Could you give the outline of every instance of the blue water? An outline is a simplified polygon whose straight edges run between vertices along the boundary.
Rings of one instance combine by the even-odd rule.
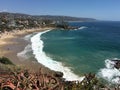
[[[86,73],[92,72],[93,73],[98,73],[98,72],[100,69],[105,67],[105,63],[103,62],[107,59],[114,58],[120,58],[120,22],[112,22],[103,21],[99,22],[73,22],[69,23],[70,25],[75,26],[82,26],[86,27],[78,30],[53,30],[49,32],[42,34],[42,36],[41,37],[44,43],[44,47],[43,49],[44,51],[47,55],[48,56],[54,60],[61,62],[65,65],[64,66],[70,67],[71,70],[76,74],[80,76]]]

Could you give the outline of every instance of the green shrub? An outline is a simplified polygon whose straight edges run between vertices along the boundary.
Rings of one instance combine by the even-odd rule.
[[[0,63],[8,65],[14,65],[9,59],[5,57],[1,57],[0,59]]]

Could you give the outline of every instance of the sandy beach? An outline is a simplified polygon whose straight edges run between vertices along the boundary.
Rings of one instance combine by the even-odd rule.
[[[8,32],[2,33],[0,36],[0,57],[4,56],[5,57],[9,58],[14,64],[22,66],[26,68],[31,68],[33,70],[39,70],[37,69],[41,68],[44,70],[42,71],[46,73],[46,70],[49,74],[49,70],[51,72],[50,70],[42,65],[36,61],[31,59],[30,57],[29,60],[25,60],[25,57],[24,59],[22,58],[18,58],[17,53],[18,53],[24,50],[25,46],[29,44],[30,43],[22,38],[25,36],[31,34],[35,32],[39,32],[50,29],[54,29],[52,28],[33,28],[35,29],[30,29],[20,30]]]

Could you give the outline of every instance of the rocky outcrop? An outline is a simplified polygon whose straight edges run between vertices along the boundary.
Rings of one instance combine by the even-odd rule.
[[[54,75],[55,77],[62,78],[63,77],[63,73],[61,72],[55,72]]]
[[[116,69],[120,69],[120,60],[119,59],[117,60],[110,60],[113,61],[115,63],[114,66]]]

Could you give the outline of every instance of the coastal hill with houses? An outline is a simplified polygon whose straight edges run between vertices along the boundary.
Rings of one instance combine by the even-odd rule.
[[[18,13],[11,13],[5,12],[1,12],[0,15],[0,29],[1,33],[3,31],[7,31],[15,29],[20,29],[18,30],[27,29],[39,27],[51,26],[51,27],[53,26],[54,27],[62,23],[63,25],[63,22],[76,21],[82,21],[80,22],[87,21],[96,21],[96,19],[88,18],[80,18],[76,17],[64,16],[59,16],[43,15],[30,15]]]

